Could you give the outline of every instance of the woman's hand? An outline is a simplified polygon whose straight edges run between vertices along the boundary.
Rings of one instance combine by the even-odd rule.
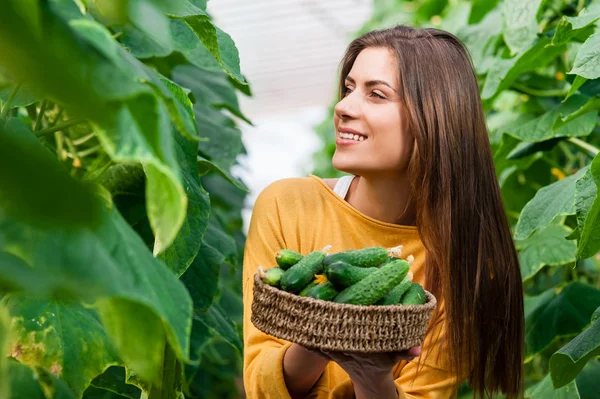
[[[409,361],[421,354],[421,347],[417,346],[401,352],[373,353],[348,353],[335,351],[331,352],[315,350],[310,350],[325,359],[331,360],[335,362],[348,373],[354,384],[357,398],[364,397],[372,397],[375,395],[397,397],[395,386],[393,380],[392,369],[400,360],[405,360]]]

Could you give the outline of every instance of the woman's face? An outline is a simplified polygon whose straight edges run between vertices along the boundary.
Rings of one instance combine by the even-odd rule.
[[[336,130],[336,150],[332,160],[333,167],[341,171],[363,176],[375,173],[390,172],[397,174],[405,170],[412,152],[413,138],[406,132],[404,115],[401,114],[397,62],[390,50],[383,48],[366,48],[359,53],[345,81],[345,97],[334,107],[334,123]],[[352,129],[364,135],[363,141],[350,141],[340,137],[340,130]],[[370,85],[369,81],[383,81]]]

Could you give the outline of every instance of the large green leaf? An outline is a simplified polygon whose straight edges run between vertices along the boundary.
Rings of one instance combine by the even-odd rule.
[[[519,250],[519,258],[523,282],[531,278],[540,270],[545,266],[559,266],[568,263],[575,262],[576,258],[577,246],[573,241],[566,240],[565,238],[572,230],[564,225],[558,224],[550,224],[545,228],[537,231],[531,236],[525,240],[515,242],[516,245]]]
[[[200,175],[204,175],[212,171],[219,173],[224,179],[239,189],[247,193],[251,191],[245,184],[242,180],[232,175],[228,172],[219,167],[219,166],[199,155],[197,156],[198,164],[198,172]]]
[[[502,7],[502,12],[503,32],[504,40],[511,50],[512,54],[516,54],[529,47],[537,39],[538,26],[536,16],[542,0],[532,0],[528,1],[512,0],[504,0]]]
[[[111,366],[102,373],[94,378],[84,393],[83,399],[111,398],[108,393],[113,393],[119,397],[133,399],[140,399],[141,392],[139,388],[133,385],[126,383],[126,370],[124,367],[116,366]]]
[[[240,66],[239,53],[231,37],[213,24],[208,14],[200,8],[185,0],[170,0],[168,1],[155,1],[153,5],[144,4],[145,8],[151,8],[153,17],[159,22],[160,34],[154,34],[152,20],[135,19],[134,23],[138,29],[130,26],[125,28],[123,42],[128,47],[138,56],[144,58],[152,56],[165,56],[174,51],[180,52],[192,63],[200,67],[216,71],[215,65],[219,65],[230,76],[241,84],[248,84],[240,72]],[[154,13],[159,10],[173,21],[161,21]],[[198,39],[202,42],[198,44]]]
[[[94,310],[85,308],[77,303],[63,303],[14,295],[8,295],[3,302],[10,311],[12,319],[13,338],[11,352],[16,359],[25,364],[45,368],[66,382],[70,388],[79,398],[92,379],[104,371],[106,367],[121,363],[115,349]]]
[[[33,369],[13,359],[9,359],[8,368],[10,379],[10,386],[11,396],[6,397],[9,399],[75,399],[76,396],[71,392],[63,381],[47,371],[40,368]]]
[[[172,269],[177,276],[181,276],[189,266],[197,255],[201,245],[208,223],[210,208],[209,193],[201,186],[196,160],[198,148],[197,142],[192,142],[175,132],[174,135],[176,143],[177,157],[181,166],[185,190],[188,198],[188,204],[186,218],[179,232],[172,245],[158,256]]]
[[[29,5],[26,14],[16,9],[18,2],[13,1],[4,8],[0,18],[0,50],[4,55],[0,61],[17,79],[30,83],[51,99],[68,106],[72,114],[88,118],[92,121],[104,149],[115,161],[130,162],[144,162],[146,171],[152,176],[148,185],[149,190],[160,186],[160,191],[149,191],[147,195],[149,218],[156,237],[155,253],[159,253],[171,244],[184,220],[187,199],[179,178],[179,170],[174,154],[168,111],[173,112],[174,124],[190,118],[175,106],[175,98],[154,72],[133,57],[117,44],[105,28],[91,20],[71,20],[68,26],[47,8],[46,3],[35,2]],[[195,122],[188,122],[184,125],[192,128]]]
[[[574,381],[558,390],[554,390],[549,374],[544,379],[531,390],[526,393],[525,398],[538,399],[580,399],[577,385]]]
[[[588,328],[559,350],[553,354],[550,360],[550,374],[554,388],[559,388],[567,384],[577,376],[590,359],[600,355],[600,322],[596,321]]]
[[[592,286],[578,282],[573,282],[566,285],[560,290],[553,288],[538,296],[525,298],[525,315],[526,325],[525,348],[526,361],[530,360],[536,354],[552,343],[556,338],[580,333],[585,326],[589,324],[590,316],[600,304],[600,291]]]
[[[579,226],[581,233],[578,245],[577,257],[581,258],[587,258],[592,256],[600,250],[600,198],[597,194],[600,186],[600,156],[596,156],[592,162],[591,166],[582,179],[578,180],[576,184],[576,209]]]
[[[511,58],[501,58],[494,61],[488,72],[482,91],[481,95],[484,100],[492,98],[498,92],[509,87],[520,75],[533,70],[544,66],[552,60],[565,52],[567,46],[553,46],[545,47],[549,44],[550,39],[542,36],[533,46],[528,48]]]
[[[579,34],[581,29],[588,27],[600,18],[600,2],[593,2],[585,8],[575,17],[562,16],[556,28],[552,41],[552,45],[560,45],[568,42],[572,38]]]
[[[202,136],[210,139],[209,141],[200,143],[199,150],[199,155],[209,160],[222,169],[229,170],[236,162],[237,157],[244,149],[241,136],[241,131],[236,126],[229,123],[230,119],[220,111],[210,106],[199,104],[195,104],[194,109],[196,118],[201,138]]]
[[[532,200],[528,202],[521,212],[516,228],[515,239],[521,240],[526,238],[537,229],[547,226],[557,216],[571,215],[575,213],[575,183],[585,172],[588,168],[586,167],[581,169],[575,174],[571,175],[548,186],[541,188],[536,194]]]
[[[573,67],[567,74],[576,74],[588,79],[595,79],[600,77],[600,31],[590,36],[582,45],[574,61]]]
[[[218,284],[221,265],[225,258],[223,254],[208,244],[204,242],[200,251],[190,266],[183,275],[181,279],[186,286],[192,297],[194,309],[205,310],[210,307],[214,298],[218,292]]]
[[[55,219],[53,224],[40,225],[22,218],[16,213],[6,211],[16,207],[15,200],[23,208],[31,207],[37,199],[16,196],[20,185],[3,187],[3,196],[0,202],[0,249],[22,259],[30,267],[43,273],[50,273],[70,284],[78,283],[84,290],[87,299],[102,298],[97,304],[105,326],[117,346],[124,361],[146,379],[153,379],[161,366],[154,353],[147,349],[160,346],[166,337],[181,360],[187,359],[192,307],[190,296],[184,286],[163,263],[152,256],[140,238],[109,203],[109,209],[97,198],[89,205],[87,213],[99,215],[91,221],[82,216],[82,221],[74,225]],[[21,177],[23,186],[35,181],[35,174],[45,169],[58,171],[47,176],[49,180],[44,184],[51,185],[72,179],[65,170],[60,172],[59,161],[52,157],[28,159],[24,157],[20,162],[30,164],[29,169],[25,168]],[[16,136],[12,130],[5,131],[0,137],[20,137],[22,149],[27,153],[37,154],[47,150],[25,129],[21,129]],[[109,202],[109,193],[101,186],[96,187],[104,200]],[[153,327],[152,334],[146,329],[148,325]],[[19,162],[11,167],[21,167]],[[47,196],[46,201],[55,199]],[[78,183],[70,183],[76,187]]]
[[[552,129],[555,131],[560,130],[564,126],[575,120],[582,122],[591,123],[581,117],[586,116],[591,120],[595,119],[597,116],[597,110],[600,109],[600,97],[595,97],[588,98],[586,102],[579,108],[569,114],[564,115],[561,111],[553,124]],[[577,128],[581,130],[585,130],[583,127],[573,126],[573,128]],[[565,99],[563,103],[570,100]]]
[[[587,136],[592,132],[596,123],[597,113],[591,112],[586,112],[554,129],[553,126],[556,120],[562,115],[572,114],[578,110],[588,102],[589,97],[581,95],[574,95],[565,102],[545,113],[521,125],[512,127],[503,131],[523,141],[532,142],[539,142],[558,137],[564,137]]]
[[[233,323],[223,310],[219,304],[214,304],[206,311],[194,310],[194,320],[203,324],[216,336],[222,338],[238,350],[241,354],[243,350],[242,345],[242,340]]]
[[[251,124],[247,117],[244,116],[240,109],[237,95],[226,74],[221,71],[214,71],[208,70],[191,65],[177,65],[172,72],[173,80],[182,86],[190,89],[194,95],[197,104],[211,105],[217,108],[222,108],[226,109],[246,122]]]

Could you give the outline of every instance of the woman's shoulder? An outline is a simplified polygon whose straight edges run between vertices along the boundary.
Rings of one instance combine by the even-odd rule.
[[[323,188],[322,184],[316,179],[320,179],[324,182],[333,190],[338,178],[321,178],[314,176],[306,176],[304,177],[289,177],[276,180],[266,185],[258,194],[256,200],[256,204],[263,204],[268,207],[272,206],[276,204],[281,207],[289,206],[296,207],[301,203],[310,205],[320,197],[319,193]]]

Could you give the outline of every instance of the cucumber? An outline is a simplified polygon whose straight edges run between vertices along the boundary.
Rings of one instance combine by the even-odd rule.
[[[395,254],[401,252],[402,245],[400,246],[388,249],[380,246],[370,247],[362,249],[344,251],[328,255],[323,262],[326,267],[338,261],[342,261],[358,267],[377,267],[384,263],[392,253]]]
[[[312,282],[308,284],[300,291],[298,295],[301,296],[306,296],[307,291],[318,284],[314,281],[312,281]]]
[[[272,286],[279,287],[281,278],[285,271],[278,267],[274,267],[269,269],[265,272],[261,266],[259,269],[259,275],[265,283]]]
[[[348,287],[358,282],[379,268],[371,267],[365,268],[352,265],[342,261],[338,261],[329,265],[325,271],[328,280],[332,282],[337,287],[343,289]]]
[[[336,297],[340,293],[335,287],[332,282],[328,281],[323,283],[315,285],[315,286],[307,290],[306,297],[310,297],[327,301],[329,301]]]
[[[392,290],[376,303],[376,305],[388,305],[399,304],[402,296],[410,288],[412,284],[413,274],[409,271],[406,276],[401,283],[395,286]]]
[[[413,282],[408,290],[404,295],[401,300],[401,305],[421,305],[426,303],[427,298],[425,292],[423,288],[419,283]]]
[[[402,281],[409,271],[409,263],[405,260],[401,259],[397,259],[386,264],[357,283],[343,290],[339,295],[334,298],[334,302],[341,303],[363,305],[372,305],[385,296],[388,292]]]
[[[293,293],[299,292],[303,288],[314,278],[315,274],[321,274],[323,271],[323,261],[331,247],[330,244],[321,250],[313,251],[305,256],[297,263],[285,271],[285,272],[281,279],[281,288],[285,291]]]
[[[300,261],[303,257],[303,255],[295,251],[287,249],[280,249],[276,254],[276,261],[281,269],[286,270]]]

